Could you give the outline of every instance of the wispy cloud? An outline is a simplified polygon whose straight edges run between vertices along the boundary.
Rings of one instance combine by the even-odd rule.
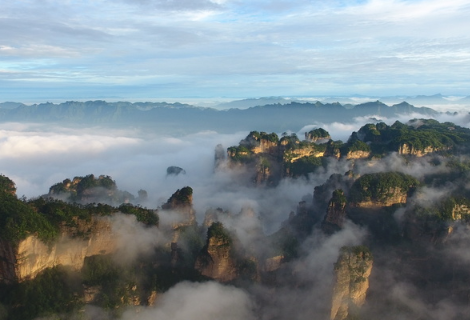
[[[135,85],[134,77],[140,78],[142,83],[151,86],[162,81],[171,87],[170,94],[202,95],[207,96],[228,95],[237,96],[241,95],[259,96],[276,94],[297,95],[343,93],[373,93],[396,94],[447,92],[451,94],[467,94],[470,44],[468,14],[470,10],[467,1],[357,1],[345,3],[340,1],[245,1],[241,0],[155,1],[146,0],[134,1],[82,1],[75,3],[52,0],[44,1],[27,1],[3,3],[0,15],[0,55],[12,71],[24,71],[24,67],[45,59],[53,61],[51,71],[38,70],[30,79],[39,78],[55,72],[63,75],[62,81],[77,81],[73,72],[81,68],[81,76],[76,86],[92,82],[99,86],[116,83],[115,78],[131,87]],[[76,85],[68,83],[70,89]],[[80,94],[87,95],[84,89]]]

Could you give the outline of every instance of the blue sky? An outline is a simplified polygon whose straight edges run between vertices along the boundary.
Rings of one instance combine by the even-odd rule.
[[[145,99],[201,97],[319,96],[324,95],[412,95],[423,94],[470,95],[470,1],[458,0],[397,1],[393,0],[352,1],[261,0],[0,0],[0,100],[31,101],[85,99]]]

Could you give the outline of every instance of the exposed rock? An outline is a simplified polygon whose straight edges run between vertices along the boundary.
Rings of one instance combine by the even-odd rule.
[[[372,256],[368,248],[363,246],[358,246],[354,247],[342,247],[340,255],[335,266],[335,284],[333,290],[332,304],[330,320],[341,320],[345,319],[349,316],[357,314],[360,308],[365,302],[366,294],[369,287],[369,278],[372,268]]]
[[[94,302],[100,292],[101,292],[102,288],[101,286],[85,286],[85,284],[83,289],[84,297],[84,302],[88,304]]]
[[[277,149],[278,143],[273,141],[270,141],[266,139],[260,139],[259,141],[259,145],[256,146],[252,148],[252,152],[255,154],[262,153],[273,153],[273,154],[277,153]]]
[[[233,280],[238,276],[238,272],[236,262],[232,254],[233,250],[232,245],[232,239],[221,223],[217,222],[212,224],[207,233],[208,238],[205,246],[198,257],[195,264],[195,269],[199,271],[202,275],[215,279],[221,282],[227,282]]]
[[[109,176],[105,175],[101,175],[97,178],[92,174],[82,177],[74,177],[73,180],[67,179],[50,187],[48,195],[49,197],[56,198],[72,202],[93,203],[101,203],[116,204],[127,203],[134,199],[134,196],[128,192],[118,190],[115,181]]]
[[[330,134],[325,130],[321,128],[316,128],[318,129],[315,129],[305,133],[305,140],[307,140],[313,142],[326,142],[330,140],[331,138]]]
[[[406,143],[404,143],[399,146],[398,150],[398,154],[403,155],[413,155],[419,157],[421,157],[425,155],[433,152],[440,151],[440,149],[435,148],[428,146],[421,150],[419,150],[410,145]]]
[[[328,206],[326,215],[322,224],[322,229],[325,233],[330,234],[342,228],[346,214],[345,210],[347,201],[343,191],[344,190],[338,189],[333,192],[332,197],[330,201]]]
[[[299,148],[292,149],[284,152],[284,156],[283,157],[285,162],[289,162],[292,163],[301,158],[306,157],[321,157],[325,156],[325,150],[323,149],[319,149],[312,145],[308,145],[303,147]]]
[[[72,228],[68,227],[63,227],[61,237],[53,244],[46,244],[39,240],[36,236],[32,235],[19,242],[15,248],[9,243],[2,241],[0,250],[1,272],[0,280],[9,283],[33,278],[39,273],[47,268],[51,268],[59,265],[68,266],[77,271],[83,267],[85,257],[96,255],[112,253],[116,250],[116,238],[111,229],[111,224],[109,220],[105,218],[92,218],[91,221],[76,220],[77,226]],[[81,237],[72,237],[78,234],[87,234],[87,238]]]
[[[470,214],[470,209],[467,205],[463,204],[456,204],[452,210],[452,219],[455,221],[461,220],[466,216],[468,217]]]
[[[0,174],[0,192],[4,192],[8,193],[12,195],[16,195],[16,187],[14,182],[9,178],[5,176]]]
[[[168,200],[162,207],[163,210],[171,210],[173,215],[175,215],[175,219],[171,226],[174,231],[172,242],[177,242],[179,238],[181,228],[182,228],[196,224],[195,212],[192,205],[192,199],[193,189],[187,186],[181,189],[178,189]]]
[[[167,171],[167,176],[172,175],[176,176],[180,174],[186,174],[186,172],[183,168],[176,166],[172,166],[168,167],[166,171]]]
[[[271,171],[269,165],[265,164],[260,164],[258,167],[257,173],[256,176],[256,183],[257,185],[261,185],[266,182],[268,181],[271,176]]]
[[[346,155],[346,159],[364,159],[369,157],[371,153],[370,151],[349,151]]]
[[[350,199],[349,203],[354,207],[367,208],[372,208],[387,207],[396,204],[405,204],[409,195],[419,183],[416,179],[411,176],[396,172],[379,172],[381,173],[366,174],[360,177],[355,181],[350,190]]]
[[[264,269],[265,272],[270,272],[278,270],[281,266],[282,263],[284,259],[284,256],[282,255],[277,255],[279,256],[272,257],[265,260]]]
[[[370,200],[362,201],[354,203],[355,206],[362,208],[372,208],[387,207],[391,206],[395,204],[406,204],[408,196],[406,191],[404,191],[400,188],[396,187],[397,188],[390,188],[386,191],[387,197],[380,200],[376,199],[377,200]]]
[[[157,291],[153,290],[148,297],[147,301],[147,305],[150,306],[154,306],[157,299]]]

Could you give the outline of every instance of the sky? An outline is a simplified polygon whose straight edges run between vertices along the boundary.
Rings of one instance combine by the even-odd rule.
[[[372,0],[368,1],[242,0],[0,0],[0,101],[27,101],[97,99],[157,100],[165,97],[186,98],[286,96],[353,95],[378,96],[427,94],[470,95],[470,0]]]

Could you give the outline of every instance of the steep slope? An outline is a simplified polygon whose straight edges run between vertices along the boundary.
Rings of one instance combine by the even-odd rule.
[[[335,265],[335,284],[333,290],[331,313],[330,320],[343,320],[358,314],[362,305],[364,305],[367,291],[369,287],[369,279],[372,269],[372,256],[368,248],[361,246],[355,247],[345,247],[341,249],[340,255]]]

